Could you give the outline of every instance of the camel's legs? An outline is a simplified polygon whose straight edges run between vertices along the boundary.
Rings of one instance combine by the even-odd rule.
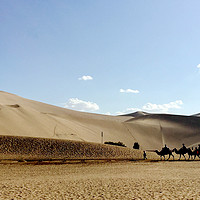
[[[180,155],[178,160],[182,159],[181,158],[181,153]]]
[[[183,155],[183,156],[185,159],[186,161],[186,158],[184,154]]]

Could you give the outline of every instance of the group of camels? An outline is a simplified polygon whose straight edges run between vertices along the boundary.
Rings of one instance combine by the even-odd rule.
[[[195,160],[195,159],[197,155],[200,159],[200,144],[198,148],[196,146],[194,150],[190,148],[186,148],[184,144],[183,143],[183,147],[178,150],[175,148],[172,150],[170,150],[165,144],[165,148],[164,146],[161,151],[155,150],[155,152],[161,157],[161,161],[163,156],[164,160],[165,160],[165,156],[168,155],[169,155],[168,159],[167,159],[168,161],[171,156],[172,156],[174,160],[174,155],[172,153],[174,152],[179,155],[179,159],[180,161],[182,155],[185,159],[186,160],[185,154],[188,154],[188,161],[191,157],[191,159]]]

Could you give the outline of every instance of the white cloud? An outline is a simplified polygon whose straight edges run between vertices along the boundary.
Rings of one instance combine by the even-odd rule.
[[[122,115],[127,114],[129,113],[125,112],[121,111],[123,112],[119,111],[115,113],[117,114],[115,115]]]
[[[116,115],[120,115],[132,113],[139,111],[153,112],[162,113],[167,113],[171,110],[169,109],[180,109],[183,104],[182,100],[179,100],[165,104],[156,104],[148,103],[143,106],[142,105],[142,109],[138,108],[128,108],[122,111],[120,111],[116,112]]]
[[[86,81],[89,80],[93,80],[93,77],[86,75],[83,76],[79,78],[78,79],[78,80],[82,80]]]
[[[183,106],[183,102],[180,100],[176,100],[178,101],[171,102],[167,104],[156,104],[148,103],[141,108],[146,111],[162,112],[167,112],[165,113],[169,112],[169,109],[180,109],[181,107],[182,104]]]
[[[75,110],[84,111],[95,111],[99,110],[99,106],[95,103],[88,101],[84,101],[77,98],[70,98],[67,103],[64,104],[64,107],[67,108]]]
[[[120,89],[120,92],[123,93],[139,93],[139,91],[138,90],[126,89]]]
[[[200,64],[198,64],[197,67],[198,68],[200,69]]]
[[[103,113],[106,115],[113,115],[109,112],[105,112],[107,113]]]

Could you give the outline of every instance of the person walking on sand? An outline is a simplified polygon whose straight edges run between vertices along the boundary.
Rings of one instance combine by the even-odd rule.
[[[144,150],[143,153],[144,160],[147,159],[146,154],[146,152]]]

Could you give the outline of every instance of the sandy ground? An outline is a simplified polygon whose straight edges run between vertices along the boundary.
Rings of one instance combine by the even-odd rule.
[[[0,199],[67,199],[150,199],[200,199],[200,161],[188,162],[184,161],[174,162],[139,162],[127,162],[88,164],[70,164],[54,165],[56,164],[47,165],[1,164],[0,169],[1,174],[0,179]]]

